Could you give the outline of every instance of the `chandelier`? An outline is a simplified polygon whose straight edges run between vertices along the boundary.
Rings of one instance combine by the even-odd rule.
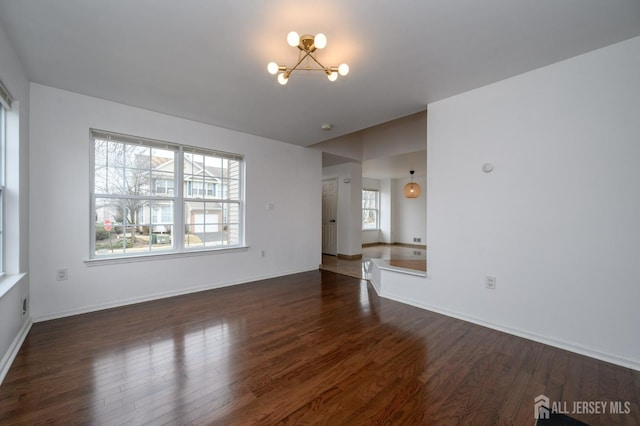
[[[349,72],[349,66],[344,63],[338,66],[325,66],[317,59],[316,54],[317,50],[322,49],[327,46],[327,39],[325,35],[321,33],[314,36],[310,35],[299,36],[294,30],[287,35],[287,43],[292,47],[298,47],[298,61],[292,68],[285,65],[280,65],[275,62],[270,62],[267,67],[268,72],[273,75],[278,74],[277,80],[282,85],[287,84],[289,78],[293,71],[297,70],[314,71],[321,71],[325,73],[330,81],[335,81],[339,75],[346,76]]]

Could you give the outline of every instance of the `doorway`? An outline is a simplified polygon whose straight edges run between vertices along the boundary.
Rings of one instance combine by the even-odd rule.
[[[322,253],[325,254],[335,256],[337,255],[337,209],[338,181],[336,177],[331,179],[326,179],[322,181]]]

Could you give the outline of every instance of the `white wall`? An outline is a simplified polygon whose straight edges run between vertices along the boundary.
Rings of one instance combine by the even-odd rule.
[[[610,361],[640,369],[640,275],[637,268],[640,253],[640,38],[635,38],[472,91],[428,105],[427,243],[430,279],[398,296],[404,299]],[[497,276],[497,288],[493,291],[484,288],[485,275]],[[495,164],[495,170],[487,175],[480,169],[487,160]]]
[[[5,228],[3,229],[5,238],[5,276],[0,278],[0,383],[30,325],[29,314],[22,316],[22,299],[29,296],[29,277],[24,275],[29,269],[28,246],[29,227],[28,216],[29,206],[28,167],[29,141],[28,137],[29,119],[29,86],[27,76],[2,27],[0,25],[0,79],[14,98],[15,102],[11,111],[7,113],[7,134],[5,184]]]
[[[321,150],[319,151],[330,153],[342,157],[351,159],[357,162],[361,162],[362,156],[363,143],[362,132],[356,132],[349,134],[343,136],[319,143],[311,146],[311,148]]]
[[[396,179],[392,180],[393,205],[392,204],[393,238],[393,243],[416,244],[424,245],[426,241],[426,227],[427,215],[426,196],[425,192],[426,186],[426,177],[419,178],[414,178],[414,182],[420,185],[422,191],[419,197],[412,199],[406,198],[403,194],[404,187],[412,179]],[[413,242],[414,237],[420,238],[422,242]]]
[[[398,155],[422,151],[426,148],[427,127],[427,115],[425,111],[404,117],[370,128],[363,130],[362,157],[362,161],[389,157],[393,157]]]
[[[68,92],[36,84],[31,84],[31,201],[39,207],[31,210],[31,275],[32,313],[35,319],[50,318],[153,298],[314,269],[320,264],[321,232],[321,153],[317,151]],[[94,128],[243,154],[246,162],[246,240],[249,250],[136,262],[87,266],[84,261],[89,257],[89,177],[89,128]],[[55,281],[55,269],[62,267],[69,268],[68,281]],[[267,203],[273,203],[274,210],[266,210]],[[266,257],[260,258],[260,250],[266,250]]]
[[[392,179],[382,179],[380,183],[380,235],[379,242],[390,244],[390,243],[394,242],[392,238],[392,196],[391,192],[392,184]]]
[[[362,202],[361,198],[362,184],[362,168],[360,163],[347,163],[334,166],[322,168],[322,179],[338,177],[338,200],[337,233],[337,254],[352,256],[357,255],[362,253],[362,241],[361,210]]]

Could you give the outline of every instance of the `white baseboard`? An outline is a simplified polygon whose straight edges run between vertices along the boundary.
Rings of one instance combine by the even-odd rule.
[[[310,266],[299,270],[290,270],[275,274],[256,276],[243,279],[218,283],[212,283],[202,286],[195,287],[166,292],[157,293],[140,297],[119,300],[103,304],[91,305],[76,309],[57,312],[33,317],[33,322],[39,322],[62,318],[87,313],[150,301],[156,300],[225,287],[243,284],[300,273],[319,270],[314,266]]]
[[[0,385],[1,385],[9,370],[22,345],[30,330],[33,323],[29,318],[23,325],[10,346],[9,349],[0,362]]]
[[[522,330],[509,327],[468,316],[463,314],[402,297],[388,294],[384,292],[381,293],[377,287],[372,285],[378,296],[451,317],[503,332],[537,342],[603,361],[638,371],[640,371],[640,361],[629,359],[606,353],[601,352],[573,343],[562,341]]]

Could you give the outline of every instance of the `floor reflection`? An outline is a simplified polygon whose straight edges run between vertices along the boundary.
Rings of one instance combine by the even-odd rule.
[[[398,246],[378,245],[379,246],[363,247],[361,260],[348,260],[340,259],[335,256],[323,255],[321,269],[330,271],[362,279],[369,279],[371,270],[371,259],[376,258],[383,259],[391,266],[416,270],[426,272],[426,250],[424,249]]]
[[[93,364],[93,408],[92,419],[98,424],[129,423],[143,419],[148,421],[165,416],[169,413],[176,414],[178,418],[187,414],[192,401],[229,384],[229,374],[232,363],[237,363],[239,359],[229,356],[235,343],[244,336],[243,320],[235,320],[233,326],[225,319],[190,327],[179,325],[171,327],[171,337],[158,340],[151,338],[148,342],[125,345],[116,351],[104,353],[98,356]],[[211,383],[211,388],[203,387],[203,383]]]

